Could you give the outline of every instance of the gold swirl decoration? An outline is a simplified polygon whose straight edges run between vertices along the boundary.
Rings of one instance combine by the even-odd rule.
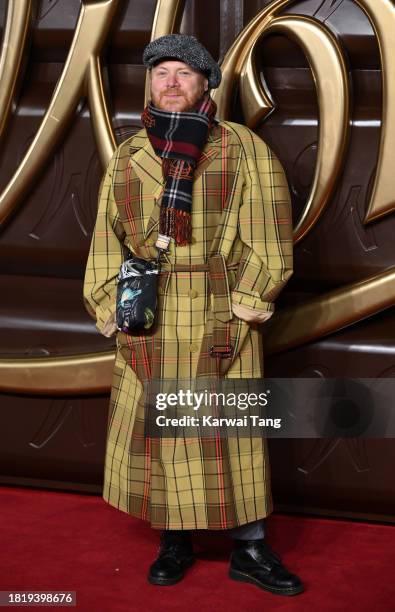
[[[395,141],[395,112],[394,108],[395,94],[395,49],[394,38],[395,16],[395,6],[392,0],[377,0],[373,3],[369,0],[356,0],[357,4],[362,8],[370,20],[376,35],[378,43],[382,68],[382,89],[383,93],[382,114],[382,125],[377,170],[369,205],[364,222],[367,223],[395,211],[395,198],[392,179],[393,171],[393,156]]]
[[[87,3],[82,3],[78,21],[69,53],[62,73],[58,82],[47,110],[35,137],[14,175],[0,197],[0,225],[4,223],[20,202],[48,161],[70,122],[80,99],[86,94],[89,98],[95,134],[100,158],[104,166],[107,165],[115,149],[115,141],[105,99],[100,66],[100,53],[105,41],[118,4],[120,0],[106,0]],[[17,61],[18,57],[15,53],[4,71],[6,80],[10,80],[9,74],[18,69]],[[8,11],[12,10],[14,2],[8,2]],[[25,23],[27,20],[27,3],[25,3]],[[13,39],[12,31],[9,38]]]
[[[275,104],[266,85],[257,75],[254,58],[256,43],[261,37],[273,32],[280,32],[294,39],[304,51],[311,68],[316,85],[320,111],[318,153],[312,189],[298,225],[295,229],[295,242],[300,241],[313,227],[322,213],[334,189],[344,161],[349,129],[349,86],[342,48],[333,33],[318,20],[307,16],[279,13],[293,4],[293,0],[273,0],[245,27],[227,53],[222,64],[223,80],[215,94],[220,116],[225,119],[229,116],[232,90],[238,84],[246,123],[253,128],[274,109]],[[81,4],[81,10],[69,54],[49,106],[35,138],[15,174],[0,197],[0,226],[4,223],[23,198],[59,142],[81,97],[88,97],[100,159],[105,168],[115,148],[115,140],[109,116],[102,76],[100,54],[120,0],[95,0]],[[293,307],[282,310],[265,325],[266,353],[280,352],[323,337],[393,305],[395,301],[395,270],[391,269],[384,272],[345,286]],[[114,355],[113,351],[64,357],[0,360],[0,388],[5,391],[59,395],[102,393],[110,388]],[[393,31],[395,24],[395,7],[391,0],[354,0],[369,18],[378,40],[382,69],[383,98],[382,121],[378,167],[366,216],[364,222],[368,223],[395,211],[392,184],[392,151],[395,146],[395,111],[390,102],[395,100],[394,53]],[[1,128],[5,126],[20,69],[31,12],[31,1],[9,2],[0,66],[1,92],[0,98]],[[151,40],[178,29],[186,0],[157,0]],[[7,41],[19,42],[12,46]]]
[[[303,238],[315,224],[323,211],[333,192],[343,161],[349,133],[349,91],[346,65],[340,45],[332,33],[321,22],[305,16],[273,17],[277,10],[283,8],[284,2],[280,0],[274,7],[270,6],[261,11],[239,36],[228,52],[222,65],[224,84],[217,94],[213,96],[218,105],[220,115],[225,118],[229,112],[229,104],[236,76],[239,75],[241,101],[247,125],[253,127],[275,108],[266,85],[263,89],[255,70],[254,49],[260,37],[273,32],[281,32],[295,39],[302,47],[308,59],[316,83],[320,113],[318,149],[316,168],[311,192],[300,220],[295,230],[295,243]]]
[[[17,79],[20,74],[24,50],[32,14],[32,5],[31,0],[21,0],[18,2],[9,2],[8,7],[4,31],[0,61],[0,136],[1,136],[7,124],[9,114],[14,97]]]
[[[89,395],[107,392],[111,385],[112,369],[114,362],[115,354],[112,350],[101,353],[86,354],[79,356],[73,356],[50,358],[24,358],[0,361],[0,390],[20,393],[56,396],[73,395]]]
[[[305,302],[303,304],[281,310],[268,327],[265,338],[265,349],[267,354],[275,353],[290,349],[313,341],[353,324],[394,305],[395,291],[395,267],[386,271],[369,277],[358,282],[349,284]]]

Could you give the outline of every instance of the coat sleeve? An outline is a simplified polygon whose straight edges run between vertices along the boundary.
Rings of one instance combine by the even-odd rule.
[[[239,304],[255,309],[259,312],[273,312],[275,300],[293,273],[293,234],[291,200],[285,173],[277,157],[263,141],[250,130],[246,130],[247,136],[243,141],[244,157],[243,161],[244,173],[244,182],[238,220],[238,233],[243,245],[241,258],[231,297],[233,304]]]
[[[126,233],[120,220],[113,192],[113,174],[117,155],[117,151],[111,160],[102,180],[99,192],[98,213],[91,243],[86,267],[83,292],[85,305],[90,315],[96,319],[96,326],[102,334],[108,336],[109,322],[114,320],[116,305],[116,286],[118,273],[123,260],[123,241]]]

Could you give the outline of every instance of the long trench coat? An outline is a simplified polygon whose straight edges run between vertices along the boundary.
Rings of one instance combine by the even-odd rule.
[[[194,174],[191,244],[180,247],[171,242],[159,281],[157,323],[152,332],[138,336],[116,333],[116,352],[109,412],[103,496],[108,503],[131,515],[150,521],[152,527],[160,529],[227,529],[263,518],[272,512],[269,463],[265,438],[153,438],[144,435],[143,381],[154,379],[192,379],[196,377],[259,378],[263,376],[263,353],[261,329],[232,315],[232,302],[249,306],[261,311],[273,311],[276,297],[292,274],[292,222],[289,190],[282,166],[267,145],[247,127],[231,122],[220,122],[212,128]],[[85,303],[100,332],[114,312],[117,276],[127,248],[140,258],[151,259],[158,255],[154,245],[158,234],[159,214],[164,182],[160,158],[155,155],[146,133],[142,130],[118,146],[101,184],[98,213],[87,264],[84,288]],[[209,353],[212,346],[231,350],[222,357]]]

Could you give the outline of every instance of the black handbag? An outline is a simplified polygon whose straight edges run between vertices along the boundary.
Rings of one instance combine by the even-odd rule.
[[[160,250],[156,260],[145,260],[134,256],[130,253],[121,266],[118,278],[116,304],[116,321],[118,330],[128,334],[138,334],[149,330],[154,325],[157,306],[157,298],[158,282],[160,267],[160,258],[161,252]]]

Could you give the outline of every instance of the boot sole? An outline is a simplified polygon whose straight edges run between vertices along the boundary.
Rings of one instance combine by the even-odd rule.
[[[148,575],[148,581],[150,584],[162,586],[170,586],[175,584],[181,581],[185,574],[185,570],[192,566],[197,559],[193,558],[185,563],[183,571],[177,576],[173,578],[167,578],[169,579],[164,578],[156,577],[158,578]]]
[[[268,585],[264,585],[258,580],[247,574],[234,569],[230,569],[228,574],[230,578],[236,581],[244,582],[253,584],[263,589],[273,593],[282,595],[289,596],[295,595],[303,592],[304,588],[303,586],[291,588],[280,588]]]

